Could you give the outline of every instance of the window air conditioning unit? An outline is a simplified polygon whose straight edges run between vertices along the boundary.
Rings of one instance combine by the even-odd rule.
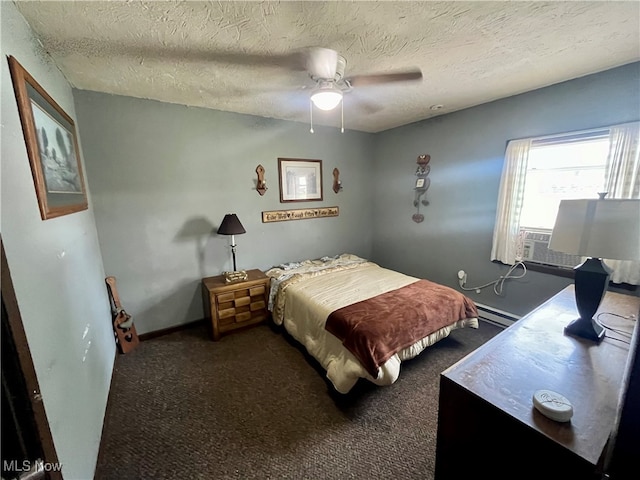
[[[548,265],[568,268],[572,268],[578,265],[583,261],[581,256],[568,254],[551,250],[548,247],[552,232],[543,230],[521,229],[520,233],[520,237],[522,244],[522,260],[524,261]]]

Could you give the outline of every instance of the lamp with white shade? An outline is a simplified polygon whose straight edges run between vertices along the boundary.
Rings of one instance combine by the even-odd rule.
[[[600,194],[600,199],[561,200],[555,224],[549,244],[551,250],[588,257],[584,262],[575,268],[575,290],[576,304],[580,317],[565,327],[565,333],[598,342],[604,337],[605,331],[603,326],[593,318],[607,290],[611,269],[603,263],[601,259],[624,260],[640,260],[640,200],[626,199],[604,199],[605,194]]]

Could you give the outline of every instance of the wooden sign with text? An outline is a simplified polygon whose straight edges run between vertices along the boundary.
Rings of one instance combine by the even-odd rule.
[[[268,211],[262,212],[262,222],[267,223],[284,221],[331,217],[339,216],[339,206],[334,206],[332,207],[311,208],[303,209]]]

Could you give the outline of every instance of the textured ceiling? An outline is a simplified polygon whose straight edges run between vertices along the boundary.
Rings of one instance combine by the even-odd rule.
[[[357,87],[344,96],[344,128],[377,132],[640,60],[640,2],[457,2],[409,2],[338,1],[325,2],[67,1],[20,1],[14,2],[70,83],[77,88],[309,123],[309,93],[314,84],[305,71],[290,67],[291,55],[306,47],[327,47],[338,51],[347,59],[346,76],[392,72],[418,67],[423,73],[422,81]],[[327,113],[314,110],[314,123],[339,126],[340,108]],[[434,105],[445,105],[440,111],[429,108]]]

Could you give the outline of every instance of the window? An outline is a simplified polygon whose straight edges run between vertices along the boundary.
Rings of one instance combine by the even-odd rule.
[[[523,197],[523,205],[521,213],[520,224],[523,228],[552,230],[559,205],[561,199],[598,198],[597,193],[605,191],[605,171],[610,142],[607,130],[604,136],[596,135],[575,141],[559,139],[533,141],[529,153]]]
[[[498,202],[491,258],[509,264],[521,260],[561,267],[573,267],[581,263],[582,258],[548,250],[548,244],[560,201],[564,199],[598,198],[598,192],[608,192],[607,198],[640,198],[640,151],[638,147],[640,140],[640,121],[601,129],[510,141],[507,146]],[[607,264],[626,264],[626,268],[617,268],[612,280],[617,283],[640,284],[640,262],[608,261]]]

